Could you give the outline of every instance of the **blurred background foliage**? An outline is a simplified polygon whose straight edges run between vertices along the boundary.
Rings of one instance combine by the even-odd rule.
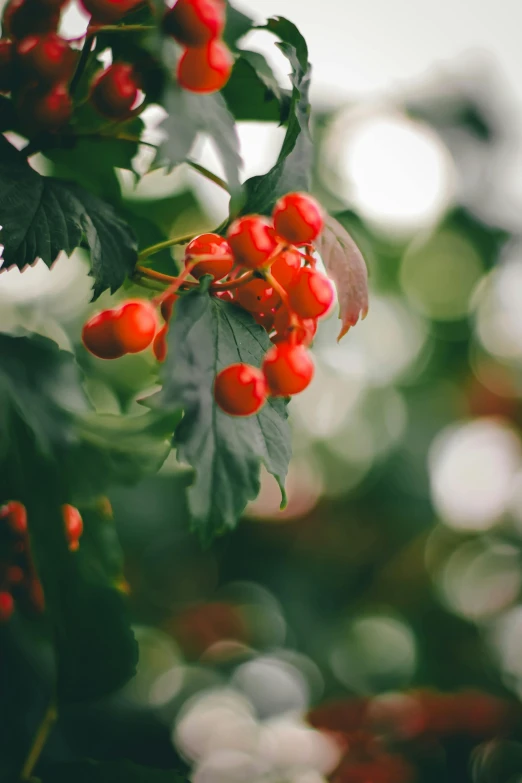
[[[435,82],[406,100],[334,106],[316,101],[313,125],[316,148],[314,192],[327,208],[338,213],[359,244],[370,268],[370,315],[338,345],[335,315],[321,325],[314,349],[317,366],[316,381],[291,403],[294,453],[288,484],[289,506],[280,513],[277,486],[269,476],[238,530],[204,550],[190,531],[184,493],[191,475],[170,456],[158,474],[132,488],[113,487],[108,493],[123,557],[123,572],[140,650],[139,674],[117,695],[91,707],[71,708],[48,744],[47,763],[80,755],[192,770],[197,783],[241,783],[266,778],[315,783],[336,768],[339,751],[313,742],[301,718],[313,706],[312,722],[332,730],[347,753],[334,778],[343,782],[399,783],[411,780],[500,783],[522,779],[518,705],[522,690],[522,246],[520,208],[503,188],[502,165],[511,142],[510,116],[478,74],[467,72]],[[78,346],[81,325],[92,308],[85,262],[80,251],[48,270],[40,264],[20,275],[15,269],[0,277],[0,329],[8,333],[22,327],[50,337],[66,350],[74,345],[88,374],[87,391],[100,413],[137,411],[137,398],[155,386],[153,354],[130,356],[108,364],[90,357]],[[102,194],[124,209],[143,246],[171,236],[214,228],[227,206],[217,189],[187,168],[150,174],[139,181],[127,168],[130,158]],[[22,638],[19,654],[27,664],[2,683],[18,697],[35,688],[46,650],[36,653],[32,638]],[[120,574],[120,555],[114,536],[93,520],[92,534]],[[266,123],[259,166],[276,157],[280,130]],[[44,705],[44,694],[32,713],[7,718],[31,734]],[[219,167],[209,145],[202,141],[195,157],[216,171]],[[66,175],[57,156],[37,161],[41,169]],[[132,161],[138,173],[151,156],[143,146]],[[156,268],[175,270],[176,259],[167,251]],[[153,142],[159,118],[152,112],[145,119]],[[509,734],[513,738],[472,751],[478,743]],[[85,153],[87,185],[96,150]],[[263,754],[252,748],[263,731]],[[492,695],[481,701],[475,690]]]

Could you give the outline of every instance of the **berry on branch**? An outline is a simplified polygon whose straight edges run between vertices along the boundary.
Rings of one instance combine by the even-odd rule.
[[[227,46],[219,39],[209,41],[205,46],[198,48],[187,48],[177,63],[177,79],[180,86],[189,91],[199,93],[212,93],[221,90],[229,80],[234,62],[234,58]]]
[[[62,507],[62,513],[66,538],[71,551],[76,551],[79,547],[79,540],[83,533],[83,521],[79,510],[75,507],[69,504],[64,504]]]
[[[115,324],[117,317],[117,310],[110,309],[101,312],[95,315],[85,323],[82,332],[82,340],[85,347],[90,353],[99,358],[104,359],[113,359],[118,358],[124,355],[125,349],[121,340],[116,334],[115,329]]]
[[[303,391],[310,383],[314,374],[314,364],[310,354],[303,344],[292,344],[283,342],[275,345],[266,353],[262,368],[270,391],[271,396],[290,396]]]
[[[75,56],[72,50],[64,39],[54,33],[50,33],[44,36],[29,36],[21,41],[17,50],[18,60],[23,71],[28,76],[50,83],[66,80],[71,75],[74,63]]]
[[[158,325],[158,317],[154,307],[148,300],[129,300],[117,312],[114,324],[114,332],[116,339],[120,341],[125,353],[137,353],[147,348],[151,343],[155,335]]]
[[[43,35],[56,31],[59,21],[59,12],[38,0],[9,0],[4,9],[2,19],[2,29],[3,35],[16,40],[20,40],[31,35]]]
[[[172,314],[175,302],[179,297],[175,294],[169,294],[161,303],[160,307],[160,311],[163,318],[166,323],[170,321]]]
[[[184,259],[186,265],[197,260],[197,256],[213,256],[212,259],[204,260],[196,263],[191,270],[191,274],[198,279],[205,275],[211,275],[216,280],[220,280],[227,276],[231,271],[234,264],[231,247],[225,238],[213,233],[206,233],[195,238],[186,246]]]
[[[0,509],[0,518],[5,519],[13,532],[19,535],[24,535],[27,530],[27,513],[24,504],[18,501],[10,501],[1,508]]]
[[[274,327],[277,333],[278,338],[277,343],[287,338],[289,342],[298,343],[302,343],[309,346],[312,342],[317,330],[317,319],[309,318],[304,319],[296,317],[296,323],[292,325],[290,314],[286,307],[281,307],[276,313],[274,321]]]
[[[267,394],[267,386],[265,378],[261,370],[248,364],[238,363],[227,367],[216,376],[214,388],[214,395],[216,402],[221,409],[231,416],[247,416],[257,413],[265,402]]]
[[[269,312],[280,303],[280,299],[279,295],[271,285],[262,279],[253,279],[252,281],[238,288],[237,295],[237,300],[242,307],[246,310],[253,313],[265,313]]]
[[[117,63],[110,66],[96,78],[92,86],[90,100],[96,110],[105,117],[113,119],[120,119],[127,115],[138,98],[139,88],[132,66],[126,63]]]
[[[227,238],[237,262],[250,269],[255,269],[267,264],[270,258],[277,248],[277,243],[272,224],[266,219],[258,215],[250,215],[236,219],[230,227],[227,233]]]
[[[288,292],[290,304],[293,311],[302,318],[318,318],[325,315],[332,306],[334,299],[334,290],[331,282],[324,274],[308,267],[303,267],[298,272]]]
[[[300,245],[312,242],[318,237],[324,226],[323,210],[317,201],[307,193],[289,193],[282,197],[276,204],[273,211],[274,228],[279,237],[295,245]]]
[[[153,342],[153,351],[156,358],[159,362],[164,362],[166,358],[167,352],[167,340],[168,326],[167,324],[161,328],[156,335]]]
[[[277,282],[286,290],[292,285],[296,277],[298,271],[301,267],[301,256],[297,250],[290,248],[279,253],[272,264],[270,272]]]
[[[69,121],[72,111],[72,102],[66,86],[62,84],[56,84],[48,91],[43,92],[39,87],[30,88],[21,94],[18,106],[18,110],[21,123],[30,136],[39,131],[53,131],[58,129]]]
[[[221,36],[225,25],[225,4],[220,0],[177,0],[174,6],[167,10],[163,18],[163,31],[170,35],[180,44],[189,47],[200,47]]]
[[[9,592],[3,591],[0,594],[0,622],[4,622],[8,621],[13,613],[14,609],[14,601],[12,596]]]

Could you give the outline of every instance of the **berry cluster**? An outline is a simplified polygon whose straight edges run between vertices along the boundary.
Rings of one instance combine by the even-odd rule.
[[[221,38],[225,25],[226,6],[224,0],[177,0],[174,6],[166,11],[163,20],[163,30],[185,48],[177,64],[177,79],[180,86],[190,91],[200,93],[211,93],[221,90],[229,79],[234,61],[233,56]]]
[[[18,501],[12,501],[0,508],[0,519],[3,523],[0,529],[0,536],[2,543],[3,558],[0,564],[0,624],[9,620],[14,610],[15,602],[21,603],[24,608],[39,613],[43,612],[45,605],[42,587],[36,571],[32,556],[28,531],[26,507]]]
[[[84,326],[82,336],[85,347],[98,358],[112,359],[143,350],[152,344],[157,360],[164,361],[167,352],[166,335],[179,288],[196,285],[185,279],[191,274],[196,280],[208,275],[214,280],[210,290],[218,297],[227,300],[251,313],[255,320],[267,330],[274,345],[266,354],[261,369],[240,362],[222,370],[215,379],[214,394],[217,404],[229,415],[246,416],[256,413],[269,396],[291,396],[304,390],[311,382],[314,372],[314,363],[307,349],[315,335],[318,319],[328,314],[334,299],[334,291],[330,280],[315,268],[312,243],[323,229],[323,213],[319,204],[306,193],[289,193],[277,202],[271,220],[258,215],[250,215],[234,220],[225,237],[211,233],[196,236],[185,248],[183,271],[166,292],[155,300],[133,300],[94,315]],[[159,329],[154,303],[159,304],[164,323]]]

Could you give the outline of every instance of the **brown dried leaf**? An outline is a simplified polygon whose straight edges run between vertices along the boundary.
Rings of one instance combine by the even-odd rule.
[[[333,216],[326,216],[324,229],[315,244],[316,248],[322,259],[326,270],[336,286],[339,304],[339,315],[342,325],[338,341],[356,324],[360,317],[364,319],[368,311],[368,292],[367,269],[364,259],[358,247],[353,239],[343,226]]]

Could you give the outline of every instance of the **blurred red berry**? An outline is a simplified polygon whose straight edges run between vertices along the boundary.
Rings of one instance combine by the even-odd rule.
[[[163,30],[174,38],[180,44],[189,47],[201,47],[222,34],[225,24],[225,4],[220,0],[177,0],[174,6],[167,10],[163,18]]]
[[[266,353],[262,367],[271,396],[289,396],[302,392],[310,383],[314,374],[314,363],[310,354],[303,344],[292,344],[283,342],[275,345]]]
[[[92,104],[99,113],[107,118],[118,119],[125,117],[129,112],[136,101],[139,93],[139,87],[132,65],[125,63],[117,63],[110,66],[99,75],[93,82],[90,98]]]
[[[191,274],[198,279],[206,275],[211,275],[216,280],[221,280],[229,274],[234,264],[231,247],[225,238],[213,233],[207,233],[194,238],[186,247],[184,256],[186,265],[196,260],[197,256],[213,256],[212,259],[204,260],[199,262],[192,267]]]
[[[114,323],[114,335],[121,344],[125,353],[137,353],[147,348],[152,342],[158,327],[158,318],[155,307],[148,300],[131,300],[124,303],[121,308],[117,311]]]
[[[289,193],[279,199],[274,208],[273,215],[274,227],[277,235],[283,239],[295,245],[300,245],[313,242],[322,231],[324,224],[324,216],[322,208],[314,198],[305,193]]]
[[[227,46],[220,40],[216,39],[211,41],[201,48],[189,48],[185,50],[178,62],[177,69],[177,79],[180,86],[189,91],[199,93],[212,93],[221,90],[229,80],[234,62],[234,58]]]
[[[318,318],[328,313],[334,301],[334,290],[331,281],[322,273],[308,267],[303,267],[298,272],[288,292],[290,305],[293,311],[302,318]]]
[[[265,402],[267,394],[267,388],[264,374],[257,368],[241,362],[227,367],[216,376],[214,387],[214,395],[216,402],[221,409],[232,416],[247,416],[256,413]]]
[[[54,33],[50,33],[44,36],[28,36],[19,43],[17,50],[17,60],[22,70],[28,77],[32,77],[41,81],[52,83],[65,80],[72,74],[75,58],[75,54],[64,39]]]
[[[118,358],[124,355],[125,351],[122,341],[115,331],[115,324],[117,316],[117,311],[113,309],[111,309],[100,312],[87,321],[83,328],[82,335],[82,340],[85,347],[90,353],[99,358],[104,359],[113,359]]]
[[[230,227],[227,233],[227,238],[235,258],[238,263],[250,269],[254,269],[266,265],[277,246],[277,241],[274,235],[272,224],[266,218],[256,215],[250,215],[236,219]]]

